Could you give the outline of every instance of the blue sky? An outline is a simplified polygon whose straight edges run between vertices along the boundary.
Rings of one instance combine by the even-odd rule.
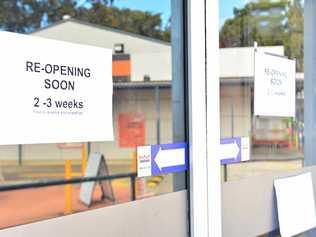
[[[155,13],[161,13],[162,18],[163,22],[163,25],[166,25],[171,14],[171,0],[114,0],[114,6],[121,8],[128,8],[137,10],[148,11]]]
[[[115,0],[114,5],[120,8],[125,8],[136,9],[146,11],[150,11],[154,13],[162,13],[162,16],[163,22],[165,25],[168,21],[169,17],[171,13],[171,9],[170,2],[173,0]],[[223,25],[224,21],[228,18],[229,18],[233,16],[233,8],[235,7],[240,8],[246,4],[247,0],[221,0],[220,3],[220,25]]]
[[[171,1],[173,0],[114,0],[114,6],[121,8],[126,8],[145,11],[149,11],[153,13],[161,13],[163,24],[164,25],[166,25],[171,14]],[[244,6],[249,0],[220,0],[220,25],[222,26],[226,19],[232,17],[233,15],[233,11],[234,7],[240,8]],[[84,0],[78,0],[79,3]]]
[[[241,8],[249,1],[245,0],[220,0],[220,7],[219,5],[220,11],[220,26],[222,26],[226,19],[231,18],[233,15],[233,10],[236,6],[236,8]]]

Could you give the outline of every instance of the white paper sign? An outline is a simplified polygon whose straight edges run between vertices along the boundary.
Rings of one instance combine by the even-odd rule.
[[[142,177],[151,176],[152,172],[151,159],[151,146],[138,146],[137,149],[137,171],[138,177]]]
[[[242,162],[247,161],[251,160],[250,159],[250,151],[251,147],[250,145],[250,141],[249,137],[242,137],[241,140],[241,160]]]
[[[264,52],[259,51],[255,53],[255,75],[254,98],[254,114],[260,116],[270,116],[291,117],[295,117],[295,75],[296,71],[295,67],[296,65],[295,60],[290,60],[281,56],[272,55]]]
[[[311,173],[306,173],[296,176],[287,178],[283,178],[275,180],[274,183],[276,193],[277,201],[278,216],[279,220],[280,232],[282,237],[290,237],[311,229],[316,226],[316,218],[314,194]]]
[[[112,51],[108,49],[70,43],[13,33],[0,32],[0,66],[0,144],[60,143],[69,142],[104,141],[113,140],[112,113],[112,95],[113,91],[112,80]]]

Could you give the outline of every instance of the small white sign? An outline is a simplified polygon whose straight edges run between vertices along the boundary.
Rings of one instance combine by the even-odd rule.
[[[246,161],[249,161],[250,159],[250,141],[249,137],[242,137],[241,140],[241,160],[242,162]]]
[[[299,175],[293,177],[283,178],[275,180],[274,183],[276,193],[278,214],[280,231],[282,237],[290,237],[311,229],[316,226],[316,217],[315,206],[314,193],[311,173],[307,173]]]
[[[100,165],[103,159],[101,154],[92,154],[89,158],[88,163],[86,168],[84,177],[94,177],[98,176],[100,168]],[[85,182],[81,184],[80,193],[80,199],[85,205],[90,206],[91,202],[92,202],[92,198],[95,187],[96,182],[94,181],[90,181],[92,182]]]
[[[151,168],[152,170],[151,159],[151,146],[138,146],[137,149],[137,173],[138,177],[142,177],[151,176],[152,173]]]
[[[60,143],[71,142],[104,141],[113,140],[112,113],[112,50],[90,46],[76,44],[7,32],[0,32],[0,50],[1,54],[0,61],[0,108],[1,112],[0,123],[0,144]]]
[[[284,57],[270,54],[265,52],[257,51],[255,54],[255,74],[254,97],[254,114],[260,116],[294,117],[295,117],[295,81],[296,65],[295,60],[291,60]]]
[[[103,180],[98,182],[94,181],[89,182],[85,182],[81,184],[80,193],[80,199],[85,205],[90,206],[92,202],[93,198],[93,194],[95,189],[95,184],[99,184],[101,189],[102,195],[101,199],[107,199],[114,202],[116,200],[115,199],[112,187],[111,180]],[[88,178],[89,177],[105,176],[109,175],[108,168],[106,162],[106,161],[103,155],[99,153],[94,153],[89,156],[88,163],[86,168],[84,177]]]

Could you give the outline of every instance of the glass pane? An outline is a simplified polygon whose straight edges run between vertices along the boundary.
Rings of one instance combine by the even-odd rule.
[[[171,39],[174,32],[179,32],[180,25],[173,24],[171,20],[171,0],[163,0],[158,3],[143,1],[122,1],[58,0],[56,1],[0,1],[0,29],[5,31],[68,42],[107,48],[112,50],[113,95],[113,118],[114,140],[110,142],[95,142],[50,144],[6,145],[0,146],[0,185],[20,184],[44,180],[48,181],[84,177],[90,154],[100,153],[104,155],[108,173],[101,175],[114,175],[118,176],[111,181],[105,194],[113,191],[114,201],[102,200],[100,185],[96,185],[92,198],[92,203],[88,208],[80,200],[80,184],[61,186],[54,186],[42,188],[0,192],[0,209],[9,212],[0,219],[0,228],[17,225],[100,207],[130,201],[134,198],[141,199],[179,190],[186,188],[185,172],[145,178],[136,178],[136,146],[171,143],[186,141],[184,129],[184,82],[183,73],[172,69],[183,68],[180,52],[174,51],[174,46],[183,43]],[[173,39],[183,40],[178,36]]]
[[[301,169],[304,156],[303,152],[304,142],[304,101],[303,80],[304,76],[303,47],[303,1],[297,0],[292,1],[286,0],[264,0],[242,1],[220,1],[220,59],[221,65],[220,78],[221,84],[220,88],[221,112],[221,138],[240,137],[249,137],[251,150],[249,161],[222,166],[223,181],[230,181],[264,173],[285,170]],[[292,59],[296,59],[296,114],[294,118],[286,117],[276,117],[254,116],[254,45],[256,41],[260,50]],[[267,107],[273,105],[267,103]]]

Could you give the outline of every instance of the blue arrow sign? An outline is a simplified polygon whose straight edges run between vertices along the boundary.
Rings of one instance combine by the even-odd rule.
[[[155,176],[157,175],[184,171],[188,169],[188,147],[186,143],[176,143],[172,144],[168,144],[145,146],[141,146],[137,147],[137,163],[138,177],[151,176]],[[227,138],[221,139],[220,154],[221,165],[228,164],[237,163],[243,161],[249,160],[250,152],[249,142],[249,138],[236,137],[234,138]]]
[[[153,176],[166,173],[170,173],[179,172],[187,170],[188,163],[187,144],[185,143],[173,143],[175,144],[171,144],[153,145],[151,146],[152,166],[151,165],[152,174]]]
[[[249,160],[250,151],[249,142],[249,138],[235,137],[233,138],[223,138],[221,139],[220,154],[221,165],[227,164],[240,163],[238,162]]]
[[[237,137],[233,138],[225,138],[221,139],[220,154],[221,164],[227,164],[236,163],[241,161],[241,139],[240,137]]]
[[[138,173],[138,177],[149,176],[154,176],[168,173],[181,172],[187,170],[188,166],[188,151],[186,143],[175,143],[171,144],[165,144],[137,147]]]

